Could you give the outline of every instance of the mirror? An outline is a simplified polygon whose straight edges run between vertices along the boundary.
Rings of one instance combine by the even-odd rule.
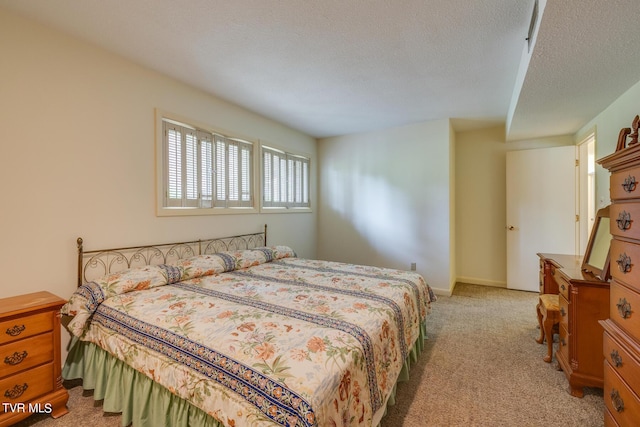
[[[582,265],[583,272],[589,273],[601,280],[608,281],[610,277],[609,262],[609,250],[612,237],[610,233],[610,229],[609,206],[598,210],[596,217],[586,250]]]

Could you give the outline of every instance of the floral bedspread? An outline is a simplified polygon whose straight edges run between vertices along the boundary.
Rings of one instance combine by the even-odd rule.
[[[92,342],[205,411],[227,426],[283,425],[288,426],[371,426],[375,413],[385,405],[411,347],[417,338],[434,295],[421,276],[411,272],[296,258],[288,247],[276,247],[196,257],[181,261],[177,266],[155,266],[118,273],[84,285],[71,297],[63,312],[74,317],[69,329],[83,340]]]

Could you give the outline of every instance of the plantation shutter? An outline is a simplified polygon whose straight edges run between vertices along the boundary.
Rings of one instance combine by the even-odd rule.
[[[164,179],[165,185],[165,199],[164,206],[171,207],[175,207],[182,206],[182,145],[181,147],[182,133],[181,126],[174,125],[167,122],[163,122],[163,129],[165,145],[164,154],[165,152],[164,166],[165,175]]]
[[[263,172],[263,207],[284,207],[288,208],[301,207],[309,207],[309,159],[304,157],[290,154],[278,150],[263,146],[262,154]]]
[[[196,133],[196,131],[191,129],[185,129],[184,134],[185,160],[185,169],[186,173],[185,177],[186,191],[185,197],[183,201],[183,206],[190,207],[199,207],[199,201],[198,168],[198,143]]]
[[[252,144],[247,142],[228,138],[220,135],[215,135],[215,191],[214,206],[219,207],[253,207],[253,202],[251,186]]]
[[[199,202],[198,169],[198,144],[195,130],[169,122],[163,122],[165,146],[165,206],[172,207],[197,207]]]
[[[213,135],[206,132],[198,131],[198,138],[200,146],[200,184],[200,208],[211,208],[213,204]]]
[[[169,120],[163,120],[164,148],[164,207],[216,208],[241,207],[253,207],[252,174],[253,144],[246,141],[229,138],[202,130],[198,130]]]

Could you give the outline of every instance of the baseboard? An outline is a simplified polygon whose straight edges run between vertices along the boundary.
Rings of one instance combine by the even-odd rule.
[[[450,297],[452,294],[452,289],[449,289],[435,288],[432,286],[430,286],[434,293],[438,296],[445,296]]]
[[[471,284],[503,288],[507,288],[506,282],[500,281],[496,281],[483,279],[468,277],[458,277],[456,282]]]

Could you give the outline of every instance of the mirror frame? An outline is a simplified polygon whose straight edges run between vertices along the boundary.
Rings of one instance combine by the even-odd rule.
[[[607,281],[611,278],[610,271],[610,244],[606,256],[604,265],[602,269],[599,267],[588,263],[596,238],[596,234],[599,229],[602,218],[609,218],[609,206],[607,206],[598,210],[586,249],[582,264],[582,269],[583,273],[588,273],[603,281]]]

